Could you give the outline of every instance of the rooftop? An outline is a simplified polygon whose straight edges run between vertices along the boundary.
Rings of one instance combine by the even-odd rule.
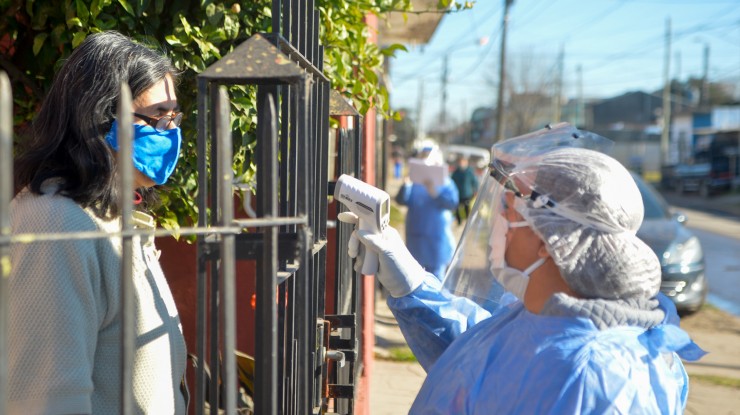
[[[444,14],[444,13],[437,11],[438,0],[413,0],[412,2],[414,13],[393,12],[385,16],[381,16],[379,20],[379,44],[384,45],[399,43],[409,45],[418,45],[427,43],[435,31]]]

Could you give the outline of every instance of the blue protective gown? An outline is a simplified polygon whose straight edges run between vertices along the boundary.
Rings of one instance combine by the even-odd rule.
[[[492,315],[465,298],[453,297],[440,291],[440,283],[429,275],[423,284],[408,296],[388,299],[388,304],[396,317],[409,345],[428,374],[410,412],[416,414],[600,414],[608,413],[681,414],[688,395],[688,377],[678,355],[688,360],[697,360],[703,353],[678,326],[678,317],[670,300],[659,294],[661,307],[667,312],[665,322],[649,330],[636,327],[622,326],[600,330],[588,319],[573,317],[557,317],[532,314],[518,301],[494,310]]]
[[[446,179],[443,185],[437,187],[437,196],[432,198],[423,185],[414,183],[402,186],[396,197],[397,202],[408,207],[406,218],[405,235],[406,245],[412,255],[423,268],[441,280],[454,252],[455,242],[450,226],[452,221],[452,210],[457,208],[459,200],[457,187],[450,179]]]

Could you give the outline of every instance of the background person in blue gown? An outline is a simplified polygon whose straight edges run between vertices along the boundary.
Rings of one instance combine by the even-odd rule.
[[[408,207],[405,222],[405,233],[406,245],[413,256],[422,266],[425,270],[431,273],[441,281],[452,256],[456,242],[450,227],[452,220],[452,210],[457,208],[459,200],[456,185],[447,177],[441,186],[436,186],[430,181],[423,183],[414,183],[407,177],[396,198],[397,203]],[[429,145],[422,148],[417,157],[433,165],[443,165],[442,158],[438,148]]]

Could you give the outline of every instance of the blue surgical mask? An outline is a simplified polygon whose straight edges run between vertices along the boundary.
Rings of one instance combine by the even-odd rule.
[[[182,140],[181,131],[179,127],[160,132],[150,125],[133,124],[134,130],[134,139],[133,160],[135,168],[159,185],[164,184],[173,172],[178,160]],[[117,137],[117,121],[114,120],[111,129],[105,137],[107,142],[116,152],[119,148]]]

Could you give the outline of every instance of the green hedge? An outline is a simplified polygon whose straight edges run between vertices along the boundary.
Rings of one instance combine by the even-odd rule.
[[[64,0],[60,1],[0,0],[0,67],[8,72],[12,81],[15,105],[14,121],[17,141],[27,136],[28,127],[60,64],[88,34],[106,30],[117,30],[141,42],[165,51],[182,73],[178,90],[178,101],[186,116],[183,122],[184,143],[181,158],[175,173],[161,193],[164,204],[156,213],[160,224],[169,229],[192,224],[197,216],[195,201],[197,182],[195,139],[197,85],[196,75],[255,33],[271,31],[271,0],[225,1],[148,0]],[[393,44],[382,51],[368,40],[370,33],[363,20],[367,13],[383,14],[392,11],[411,11],[411,0],[317,0],[316,5],[321,17],[321,42],[325,47],[325,71],[334,88],[351,98],[361,113],[374,106],[384,115],[390,116],[387,91],[378,81],[384,57],[404,47]],[[254,174],[254,164],[249,157],[255,145],[255,92],[253,88],[230,87],[235,150],[235,176],[248,182]],[[462,5],[450,0],[440,0],[438,7],[442,10],[469,7],[469,2]]]

